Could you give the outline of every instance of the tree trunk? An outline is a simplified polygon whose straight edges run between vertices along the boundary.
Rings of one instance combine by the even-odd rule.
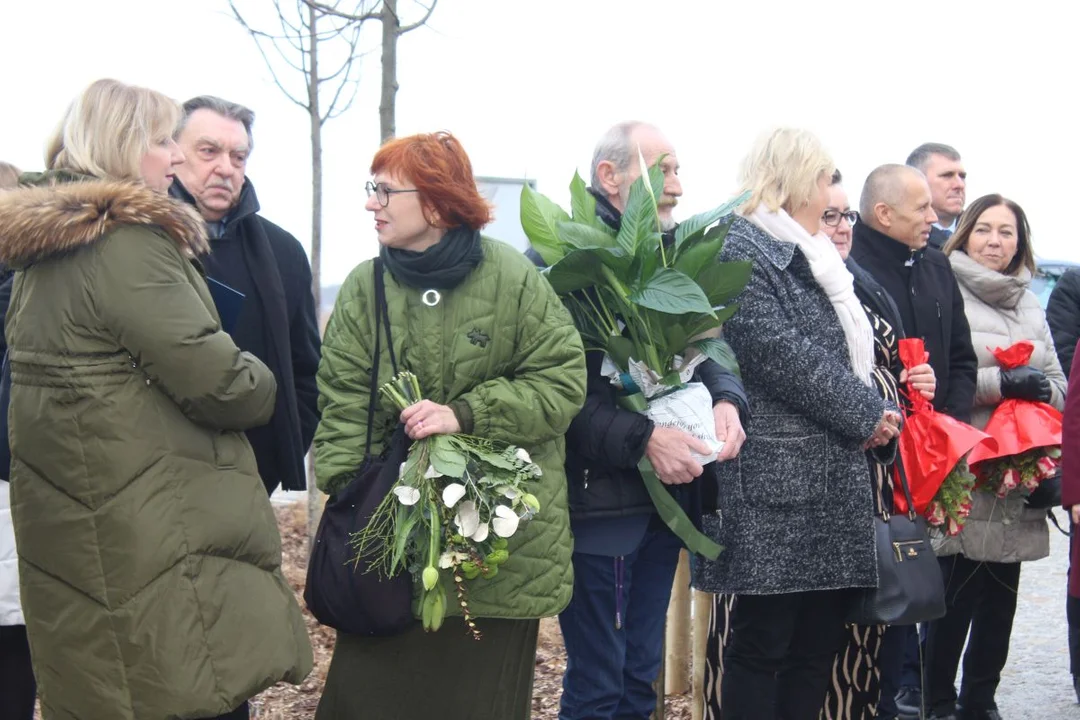
[[[310,72],[308,76],[308,104],[311,140],[312,178],[312,209],[311,252],[312,287],[317,317],[321,322],[321,254],[322,190],[322,144],[321,131],[322,121],[320,113],[318,86],[319,82],[318,57],[317,12],[309,6],[309,12]],[[314,448],[309,455],[307,484],[308,492],[308,528],[309,552],[320,519],[322,507],[321,496],[315,485],[314,464]]]
[[[397,0],[384,0],[381,16],[382,34],[382,52],[381,56],[382,72],[381,97],[379,110],[380,116],[380,142],[384,143],[396,135],[395,115],[396,109],[396,94],[398,87],[396,72],[396,51],[400,25],[397,12]]]
[[[664,692],[668,695],[678,695],[686,693],[690,688],[691,633],[690,612],[690,588],[689,557],[686,550],[681,550],[668,607],[665,634],[665,673]]]

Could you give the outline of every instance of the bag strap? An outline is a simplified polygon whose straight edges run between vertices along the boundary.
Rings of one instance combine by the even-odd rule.
[[[1047,515],[1048,519],[1060,533],[1068,537],[1072,535],[1071,527],[1069,531],[1064,530],[1060,524],[1057,517],[1052,508],[1047,510]]]
[[[910,520],[914,521],[916,516],[913,499],[907,480],[902,458],[902,454],[898,445],[896,452],[894,463],[895,474],[896,479],[901,485],[908,508],[908,515]],[[887,521],[891,513],[885,512],[885,518]]]
[[[393,347],[385,291],[384,270],[381,258],[375,258],[374,263],[375,307],[375,342],[369,388],[369,400],[364,457],[370,456],[375,411],[378,398],[379,380],[379,371],[381,364],[381,338],[385,334],[386,340],[390,355],[393,374],[397,374],[397,365]]]

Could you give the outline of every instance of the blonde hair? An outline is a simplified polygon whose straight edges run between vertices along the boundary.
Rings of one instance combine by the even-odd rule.
[[[832,159],[816,136],[808,131],[789,128],[780,128],[760,136],[743,162],[739,174],[740,192],[750,191],[750,198],[740,211],[748,215],[762,205],[770,212],[778,212],[781,208],[790,213],[808,204],[817,192],[817,184],[822,175],[831,177],[836,169]]]
[[[171,138],[181,118],[181,108],[175,101],[156,91],[128,85],[112,79],[102,79],[93,83],[72,102],[47,146],[45,160],[47,169],[73,171],[104,179],[137,181],[141,179],[140,168],[142,157],[154,144]]]
[[[17,167],[7,162],[0,161],[0,190],[13,188],[17,187],[19,177],[21,174]]]

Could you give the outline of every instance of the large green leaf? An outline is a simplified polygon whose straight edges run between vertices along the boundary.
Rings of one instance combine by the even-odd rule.
[[[549,266],[554,264],[562,258],[566,251],[564,243],[559,239],[557,227],[559,222],[568,221],[570,218],[565,211],[545,196],[533,190],[526,182],[522,188],[520,203],[520,216],[523,229],[532,246]]]
[[[735,262],[719,262],[703,267],[696,277],[697,283],[703,288],[711,306],[726,305],[743,291],[751,275],[752,265],[749,261],[739,261]]]
[[[430,449],[430,462],[437,472],[449,478],[461,478],[466,468],[466,456],[455,447],[448,436],[437,435],[432,437]]]
[[[643,307],[670,314],[678,314],[698,312],[712,315],[712,307],[702,289],[689,277],[683,273],[669,268],[661,268],[649,279],[648,283],[636,290],[631,296],[631,301]]]
[[[712,228],[699,240],[686,243],[678,253],[674,267],[695,279],[701,271],[710,264],[718,262],[717,258],[722,247],[729,227],[727,224],[721,224]]]
[[[588,190],[586,184],[576,170],[570,186],[572,215],[574,222],[589,225],[593,225],[596,219],[596,199]]]
[[[587,288],[596,284],[599,277],[599,254],[604,250],[572,250],[560,260],[546,269],[545,274],[552,287],[558,295],[563,295]]]
[[[607,339],[606,345],[608,354],[615,363],[620,369],[625,371],[628,367],[630,357],[634,354],[634,347],[632,342],[628,337],[617,335],[613,335]]]
[[[657,200],[662,193],[663,183],[663,174],[658,165],[654,165],[648,172],[638,177],[631,186],[626,206],[622,214],[621,226],[618,235],[619,244],[635,255],[648,251],[653,252],[657,251],[660,240],[657,217]]]
[[[747,191],[725,204],[706,212],[691,217],[679,224],[675,231],[675,247],[681,246],[683,242],[705,229],[722,218],[730,214],[749,199],[751,193]]]
[[[619,248],[614,237],[592,226],[579,223],[575,221],[562,221],[557,224],[557,230],[560,240],[578,249],[605,248]]]
[[[727,342],[721,339],[713,338],[708,338],[692,343],[692,346],[698,349],[709,358],[728,370],[741,377],[741,373],[735,353]]]
[[[685,328],[681,323],[669,321],[663,325],[664,338],[667,348],[680,355],[687,346],[690,337]]]

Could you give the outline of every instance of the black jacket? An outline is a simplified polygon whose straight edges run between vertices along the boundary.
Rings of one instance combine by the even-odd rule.
[[[947,258],[938,250],[931,248],[915,250],[871,228],[864,223],[858,223],[854,229],[851,257],[876,280],[895,302],[906,337],[921,337],[930,355],[929,362],[936,374],[937,390],[933,404],[936,409],[964,421],[969,421],[974,399],[978,365],[960,291]]]
[[[313,294],[310,264],[302,245],[289,233],[257,214],[260,207],[251,181],[246,180],[236,207],[228,215],[220,238],[211,239],[211,254],[201,259],[209,276],[247,295],[231,335],[239,348],[255,355],[269,367],[277,380],[278,388],[274,415],[268,425],[246,432],[256,454],[260,474],[269,494],[280,484],[286,490],[306,489],[305,458],[318,423],[316,375],[320,358],[320,338]],[[177,180],[169,191],[173,196],[193,205],[195,200]]]
[[[620,408],[616,401],[617,388],[600,372],[604,353],[593,351],[586,354],[588,377],[587,395],[583,408],[571,424],[567,434],[567,457],[566,466],[571,519],[575,521],[654,513],[655,509],[637,469],[653,430],[653,423],[643,415]],[[744,426],[749,422],[749,407],[740,379],[709,359],[698,367],[694,379],[707,387],[715,402],[729,401],[737,406]],[[597,214],[611,227],[619,227],[622,215],[603,196],[593,192],[597,200]],[[668,487],[684,506],[694,504],[688,494],[700,490],[686,486]],[[543,260],[530,248],[527,254],[538,266],[543,266]],[[705,473],[711,476],[711,468]]]
[[[853,284],[856,295],[863,304],[869,307],[880,317],[891,325],[897,338],[901,339],[906,337],[901,316],[896,302],[874,277],[849,256],[845,263],[854,280]]]
[[[1052,335],[1059,361],[1064,372],[1068,378],[1078,340],[1080,340],[1080,269],[1070,269],[1061,276],[1050,295],[1046,308],[1046,316]]]
[[[936,226],[932,226],[928,242],[928,246],[938,250],[942,250],[944,246],[948,241],[951,236],[951,233]]]

